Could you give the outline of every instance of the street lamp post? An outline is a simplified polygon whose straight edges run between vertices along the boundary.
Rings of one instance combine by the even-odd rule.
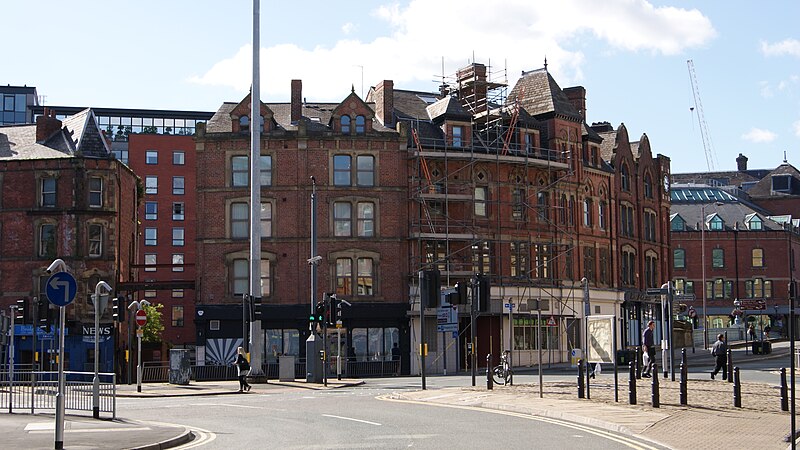
[[[703,337],[704,349],[708,349],[708,333],[707,306],[706,302],[707,292],[706,288],[705,247],[704,241],[705,221],[705,203],[701,207],[701,258],[702,280],[701,293],[702,291],[703,327]]]
[[[101,289],[104,289],[108,294],[112,291],[111,287],[104,281],[99,281],[96,286],[92,298],[95,312],[94,333],[94,369],[92,405],[93,405],[93,416],[95,419],[99,419],[99,318],[102,311],[100,307]]]

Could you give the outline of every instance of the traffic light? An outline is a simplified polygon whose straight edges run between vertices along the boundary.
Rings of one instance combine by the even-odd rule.
[[[15,319],[21,323],[26,323],[30,320],[29,311],[29,302],[28,298],[21,298],[16,300],[16,309],[15,313],[16,315]]]
[[[38,326],[48,328],[53,324],[54,315],[50,307],[50,303],[45,294],[40,294],[37,299]]]
[[[321,324],[325,321],[326,309],[325,301],[323,300],[317,303],[315,308],[315,312],[311,320],[312,322],[316,322]]]
[[[338,299],[335,294],[331,294],[328,296],[329,302],[327,313],[328,324],[332,326],[335,325],[337,319],[337,315],[340,315],[341,311],[341,305]]]
[[[476,282],[478,290],[478,294],[474,297],[478,300],[477,309],[480,312],[486,312],[489,310],[490,288],[488,275],[484,274],[476,274]]]
[[[430,270],[424,270],[419,272],[419,280],[421,303],[425,308],[437,308],[440,304],[440,291],[441,287],[440,274],[437,268]]]
[[[251,297],[252,302],[253,318],[254,321],[260,321],[262,317],[262,313],[261,308],[262,306],[261,297]]]
[[[119,322],[123,322],[124,320],[125,308],[125,304],[126,296],[120,296],[112,299],[112,317],[114,321]]]
[[[455,284],[454,288],[456,292],[449,294],[449,303],[453,305],[462,304],[467,304],[467,282],[462,281]]]

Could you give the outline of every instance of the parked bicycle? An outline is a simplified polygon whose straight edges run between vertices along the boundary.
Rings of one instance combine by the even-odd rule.
[[[509,361],[510,351],[506,349],[501,356],[501,360],[499,365],[495,366],[492,371],[492,376],[495,384],[504,385],[510,382],[513,372]]]

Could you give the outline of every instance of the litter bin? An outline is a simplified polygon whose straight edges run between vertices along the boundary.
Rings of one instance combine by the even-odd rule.
[[[763,354],[770,354],[771,352],[771,342],[769,341],[762,341],[762,350]]]
[[[752,344],[752,354],[755,355],[759,355],[764,354],[764,347],[762,346],[762,342],[757,341],[753,341]]]
[[[626,349],[617,350],[617,365],[626,366],[635,359],[635,351]]]
[[[295,356],[279,356],[279,381],[295,381]]]

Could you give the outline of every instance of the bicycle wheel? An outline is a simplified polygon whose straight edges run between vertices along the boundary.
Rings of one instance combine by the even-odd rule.
[[[502,385],[506,385],[506,375],[504,372],[502,365],[496,365],[492,370],[492,377],[495,384]]]

